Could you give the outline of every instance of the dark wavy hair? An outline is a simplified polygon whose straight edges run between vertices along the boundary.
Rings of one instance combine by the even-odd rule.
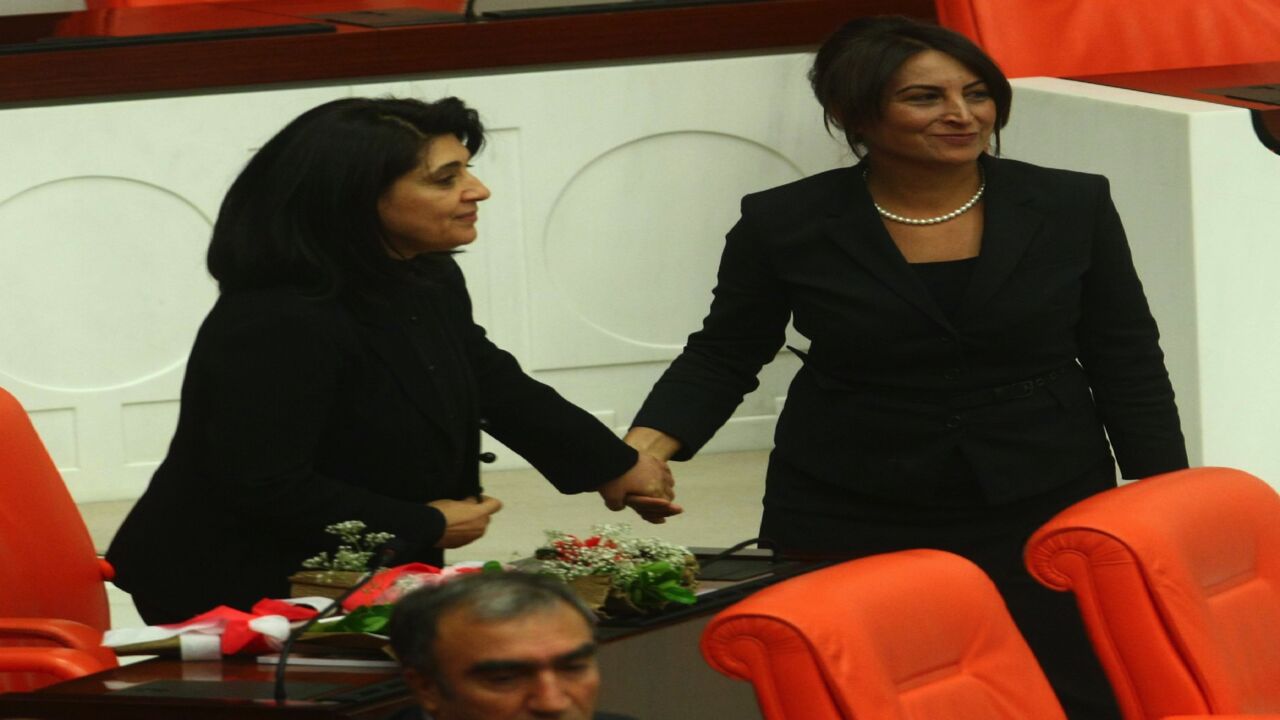
[[[390,256],[378,214],[378,200],[396,180],[420,164],[422,152],[433,137],[455,135],[473,155],[483,146],[483,128],[476,112],[452,96],[435,102],[390,98],[350,98],[331,101],[303,113],[270,139],[250,160],[226,193],[216,221],[207,257],[208,268],[223,292],[286,285],[317,296],[351,292],[360,294],[406,275],[408,267]]]
[[[995,128],[996,147],[999,148],[999,131],[1007,124],[1010,114],[1012,95],[1010,83],[996,63],[964,35],[936,25],[898,16],[861,17],[850,21],[833,33],[819,49],[808,76],[813,90],[824,111],[824,124],[830,132],[833,127],[842,131],[854,153],[861,154],[857,128],[875,124],[883,117],[887,87],[893,76],[908,59],[925,50],[936,50],[954,58],[985,82],[997,109]]]

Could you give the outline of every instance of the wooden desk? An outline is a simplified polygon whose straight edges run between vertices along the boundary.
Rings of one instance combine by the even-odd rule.
[[[28,718],[44,720],[145,720],[166,718],[188,720],[216,718],[303,720],[334,720],[340,718],[378,720],[391,714],[394,710],[413,704],[395,671],[346,669],[338,671],[297,666],[289,668],[291,695],[309,697],[278,706],[271,698],[275,665],[260,665],[252,658],[228,658],[222,661],[183,662],[178,660],[154,659],[46,688],[39,692],[0,694],[0,718]],[[138,694],[125,694],[151,683],[173,683],[189,689],[225,692],[221,698],[199,698]]]
[[[280,707],[271,700],[275,665],[260,665],[251,658],[228,658],[221,661],[189,662],[155,659],[44,688],[39,692],[0,694],[0,719],[53,720],[141,720],[162,719],[202,720],[214,718],[304,720],[335,720],[339,718],[379,720],[412,703],[396,671],[381,669],[333,669],[297,664],[288,667],[289,696],[295,699]],[[822,566],[825,562],[781,562],[748,579],[708,583],[719,589],[701,596],[699,604],[657,617],[603,624],[598,633],[601,643],[599,660],[602,682],[598,709],[634,716],[643,720],[702,718],[750,720],[760,717],[750,685],[720,676],[702,661],[698,643],[703,627],[714,613],[763,587]],[[723,561],[731,576],[741,566],[761,564],[759,556],[746,555]],[[752,570],[735,575],[752,575]]]

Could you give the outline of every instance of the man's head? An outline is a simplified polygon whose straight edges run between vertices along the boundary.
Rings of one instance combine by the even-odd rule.
[[[599,682],[595,658],[594,616],[562,582],[551,578],[519,573],[479,573],[409,594],[396,605],[391,622],[391,642],[405,670],[407,680],[425,709],[437,720],[589,720],[594,709]]]

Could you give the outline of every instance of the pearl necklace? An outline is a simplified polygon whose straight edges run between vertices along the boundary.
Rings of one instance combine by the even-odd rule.
[[[888,211],[873,200],[873,204],[878,213],[883,217],[894,222],[911,225],[932,225],[947,222],[969,211],[983,196],[985,189],[985,176],[979,168],[980,176],[980,185],[975,194],[957,209],[946,214],[930,218],[920,219],[907,218]],[[870,168],[865,168],[863,174],[865,183]]]

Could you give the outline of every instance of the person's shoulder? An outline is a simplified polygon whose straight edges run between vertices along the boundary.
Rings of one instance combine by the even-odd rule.
[[[841,205],[848,198],[857,179],[858,170],[850,166],[826,171],[762,191],[746,195],[742,200],[741,209],[743,219],[754,227],[766,230],[793,229],[798,225],[807,226],[816,218],[825,218],[833,205]]]
[[[225,312],[263,312],[272,314],[295,315],[304,315],[327,314],[335,312],[339,305],[338,297],[330,295],[316,295],[297,288],[286,286],[274,286],[270,287],[245,289],[221,293],[215,307]]]
[[[853,167],[841,167],[814,174],[788,183],[746,195],[743,199],[743,208],[763,208],[776,205],[792,207],[796,205],[820,204],[829,198],[831,194],[838,192],[856,178],[857,170]]]
[[[1045,214],[1076,222],[1089,222],[1101,206],[1109,202],[1110,192],[1109,182],[1104,175],[1043,166],[1006,158],[988,158],[983,162],[987,172],[988,198],[999,198],[1027,206]]]
[[[1092,188],[1105,187],[1108,182],[1104,175],[1039,165],[1019,160],[1001,157],[987,157],[983,163],[988,172],[995,174],[1008,185],[1030,189],[1043,188]]]
[[[347,324],[348,311],[337,298],[311,295],[298,289],[286,287],[238,290],[220,295],[204,324],[206,334],[234,336],[276,335],[282,337],[293,337],[297,335],[332,336]]]
[[[451,251],[449,252],[425,253],[419,255],[408,261],[412,270],[413,275],[419,280],[449,286],[456,286],[465,287],[465,277],[456,259],[456,255],[463,251]]]

